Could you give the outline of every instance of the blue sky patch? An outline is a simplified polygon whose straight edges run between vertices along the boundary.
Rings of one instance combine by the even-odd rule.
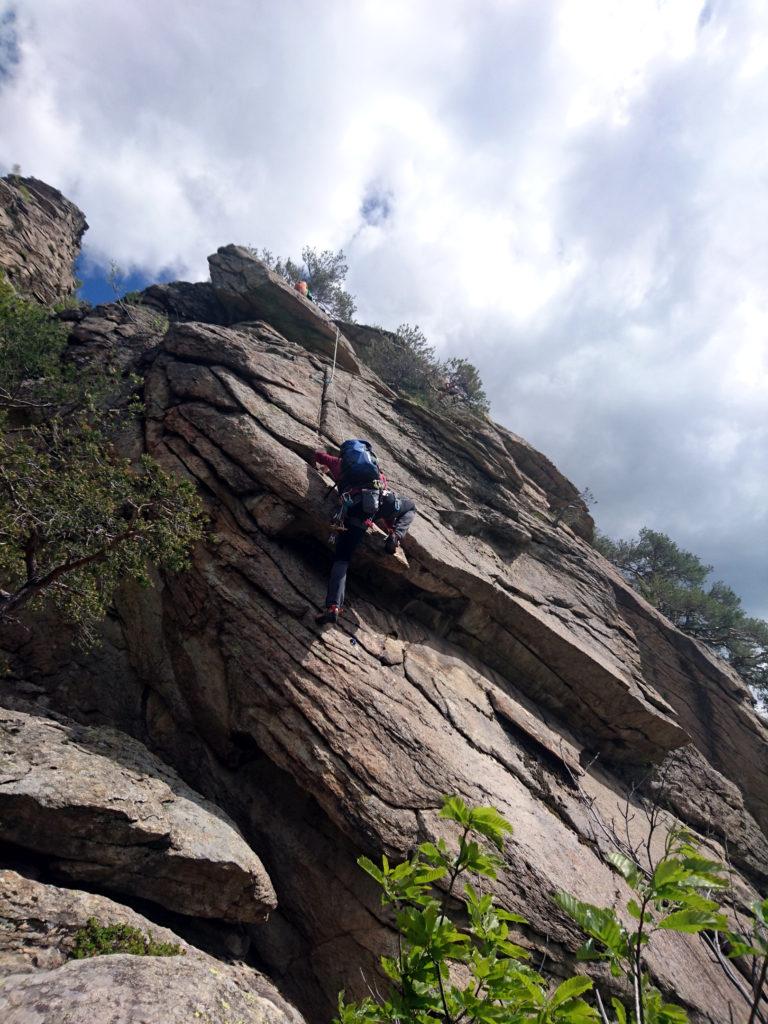
[[[111,302],[131,291],[140,291],[152,284],[168,282],[175,279],[175,275],[167,270],[149,275],[141,270],[133,270],[128,273],[118,271],[111,281],[111,267],[97,264],[91,259],[81,254],[75,265],[75,276],[81,280],[82,284],[77,293],[79,298],[87,301],[94,305]]]
[[[16,12],[13,7],[0,14],[0,83],[12,77],[15,68],[20,62],[21,56],[18,38]]]
[[[391,215],[393,208],[393,196],[390,191],[371,187],[366,193],[361,204],[360,212],[365,222],[372,225],[379,225],[385,222]]]

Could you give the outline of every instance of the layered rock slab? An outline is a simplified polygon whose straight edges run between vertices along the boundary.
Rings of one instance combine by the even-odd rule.
[[[366,379],[338,370],[340,400],[334,431],[340,439],[360,433],[360,410],[375,409],[376,417],[362,425],[379,450],[388,451],[387,471],[416,501],[420,512],[405,545],[409,568],[379,559],[379,573],[401,575],[403,583],[424,591],[425,601],[412,594],[411,609],[427,623],[441,614],[433,599],[456,599],[455,607],[445,622],[453,640],[512,676],[516,683],[583,730],[605,754],[618,759],[658,759],[688,738],[661,697],[645,687],[640,673],[628,670],[627,641],[611,608],[612,622],[605,622],[605,609],[592,600],[603,620],[595,630],[588,614],[567,614],[565,597],[553,607],[548,595],[569,594],[571,607],[585,602],[561,567],[550,567],[539,522],[526,515],[526,502],[513,518],[494,510],[478,514],[495,476],[497,502],[503,480],[516,481],[520,475],[501,445],[491,437],[483,454],[468,456],[469,440],[454,424],[452,452],[442,438],[426,434],[406,412],[373,391]],[[225,329],[190,323],[174,326],[161,345],[162,358],[148,375],[151,451],[161,451],[164,435],[176,456],[181,453],[176,436],[207,463],[230,491],[266,489],[291,507],[316,520],[318,536],[325,532],[325,487],[305,458],[318,442],[311,412],[322,402],[322,381],[312,361],[285,342],[267,328]],[[191,380],[189,368],[173,368],[175,359],[212,369],[214,381]],[[419,464],[430,468],[430,477],[416,476]],[[604,605],[613,604],[612,594],[604,592]],[[220,384],[224,384],[227,400],[221,400]]]
[[[136,912],[103,896],[44,884],[9,870],[0,870],[0,1018],[6,1024],[56,1024],[65,1020],[73,1024],[160,1024],[195,1021],[214,1024],[303,1024],[303,1019],[262,974],[242,964],[225,964],[193,947],[167,928],[160,927]],[[83,960],[71,961],[78,931],[93,918],[102,927],[118,924],[133,927],[156,942],[168,943],[180,949],[179,955],[164,957],[118,954]]]
[[[58,190],[35,178],[10,175],[0,180],[0,267],[17,290],[45,305],[51,305],[69,298],[75,294],[74,262],[79,252],[81,238],[87,226],[83,213]]]
[[[348,370],[359,372],[360,367],[352,347],[333,321],[313,302],[302,295],[243,247],[228,244],[209,257],[212,287],[219,301],[229,313],[231,323],[252,320],[265,320],[283,334],[295,340],[309,349],[333,357],[335,352],[338,365]]]
[[[51,857],[53,867],[61,876],[154,901],[167,908],[189,915],[245,922],[263,921],[276,904],[275,894],[264,867],[225,814],[194,791],[138,742],[112,729],[84,727],[63,719],[42,718],[25,711],[0,709],[0,839]]]

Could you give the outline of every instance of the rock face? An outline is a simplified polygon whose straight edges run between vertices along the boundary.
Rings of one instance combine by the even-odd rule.
[[[225,308],[219,301],[211,284],[207,282],[190,283],[186,282],[174,282],[166,284],[152,285],[142,293],[143,303],[166,314],[171,320],[190,320],[223,325],[228,324],[228,316]]]
[[[338,365],[346,369],[359,371],[359,366],[352,347],[331,319],[314,303],[304,297],[245,249],[238,246],[230,245],[221,248],[209,258],[212,286],[217,297],[228,313],[230,323],[252,320],[266,320],[282,333],[296,340],[307,348],[332,356],[336,347]]]
[[[99,782],[102,808],[129,797],[122,774],[132,735],[233,820],[273,884],[278,903],[268,922],[249,925],[249,938],[261,965],[313,1023],[330,1019],[338,990],[365,995],[363,977],[392,939],[377,893],[355,864],[358,855],[404,857],[415,843],[446,834],[438,812],[444,792],[498,807],[516,826],[496,888],[502,904],[531,920],[523,938],[558,976],[572,968],[580,936],[551,903],[555,889],[606,906],[628,895],[604,861],[616,820],[638,841],[644,836],[641,794],[654,791],[648,766],[663,762],[669,823],[685,822],[716,857],[728,850],[736,872],[735,902],[746,902],[768,877],[768,797],[764,772],[768,734],[738,676],[642,601],[589,545],[591,522],[572,484],[523,440],[487,421],[456,423],[395,394],[362,365],[341,332],[334,383],[328,383],[336,326],[244,251],[229,245],[211,257],[212,286],[173,284],[147,300],[174,321],[162,338],[148,328],[124,338],[111,315],[97,309],[78,323],[72,339],[81,357],[114,349],[144,377],[145,422],[137,446],[197,483],[208,504],[212,529],[187,574],[157,580],[152,591],[125,587],[104,630],[102,647],[86,655],[73,650],[63,630],[20,624],[0,637],[10,661],[1,701],[34,740],[34,766],[16,740],[9,740],[13,766],[3,800],[27,784],[36,807],[8,834],[18,852],[35,851],[40,872],[63,872],[61,848],[43,840],[34,816],[86,802],[72,781],[41,784],[66,755]],[[369,535],[352,568],[347,613],[338,629],[319,630],[314,623],[332,556],[328,547],[329,485],[308,461],[315,448],[360,436],[371,439],[394,486],[417,502],[418,515],[399,560],[384,556],[381,536]],[[665,935],[652,943],[650,966],[660,987],[688,1006],[694,1024],[720,1024],[742,997],[697,938]],[[14,1009],[55,998],[78,1014],[104,982],[107,965],[70,965],[5,985]],[[66,877],[113,888],[120,872],[91,849],[71,854]],[[203,886],[227,920],[253,921],[217,882]],[[134,830],[173,834],[163,805],[164,825],[134,809]],[[206,915],[191,887],[173,903],[187,917]],[[136,786],[166,771],[142,752]],[[85,727],[74,744],[62,742],[78,727],[49,718],[56,711]],[[126,992],[126,971],[115,957],[114,990]],[[123,736],[99,750],[92,738]],[[561,514],[567,505],[576,511],[571,527]],[[174,981],[153,972],[148,986]],[[186,979],[191,959],[174,967]],[[173,972],[166,964],[141,971]]]
[[[104,896],[42,883],[11,870],[0,870],[0,920],[3,926],[0,930],[0,975],[25,974],[42,970],[49,971],[61,966],[73,957],[77,933],[92,917],[104,925],[126,925],[139,930],[155,942],[171,944],[180,947],[184,955],[204,955],[168,929],[158,926],[133,910]]]
[[[212,1024],[304,1024],[299,1013],[285,1001],[261,974],[243,965],[224,964],[196,949],[167,929],[159,927],[142,916],[102,896],[45,885],[10,871],[0,871],[0,1011],[4,1024],[54,1024],[57,1020],[78,1024],[164,1024],[168,1022],[206,1021]],[[83,960],[71,960],[77,932],[92,917],[103,925],[121,924],[136,928],[157,942],[169,943],[180,948],[180,955],[164,957],[118,954]]]
[[[57,190],[37,179],[10,175],[0,180],[0,267],[17,290],[34,298],[44,305],[52,305],[74,295],[76,288],[73,267],[87,223],[81,211]]]
[[[100,884],[106,889],[153,900],[169,909],[206,917],[249,922],[262,921],[275,906],[275,893],[261,863],[223,813],[187,786],[140,743],[110,729],[84,727],[68,721],[43,719],[18,710],[0,710],[0,839],[52,857],[52,869],[75,881]]]
[[[57,1020],[71,1024],[187,1024],[192,1021],[216,1024],[302,1024],[302,1016],[280,997],[272,985],[251,970],[233,965],[205,965],[179,958],[130,956],[123,954],[70,962],[54,971],[7,977],[0,992],[0,1003],[4,1024],[54,1024]]]

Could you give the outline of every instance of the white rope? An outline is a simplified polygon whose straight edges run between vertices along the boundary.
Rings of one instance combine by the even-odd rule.
[[[333,359],[332,368],[331,378],[329,384],[332,385],[334,380],[337,360],[338,345],[340,332],[339,331],[338,325],[335,325],[336,332],[335,339]]]
[[[335,390],[334,381],[336,368],[339,336],[339,328],[336,324],[336,334],[331,376],[329,383],[329,389],[330,395],[336,414],[336,421],[335,426],[338,432],[340,425],[340,415],[337,403],[335,397]]]
[[[337,432],[340,424],[340,415],[337,403],[335,397],[335,390],[334,386],[340,333],[338,325],[334,324],[335,328],[335,338],[331,372],[326,389],[324,386],[321,400],[320,427],[323,422],[323,407],[329,399],[332,401],[336,416],[336,421],[335,425]],[[321,306],[326,313],[330,318],[330,314]],[[318,430],[318,437],[322,436]]]

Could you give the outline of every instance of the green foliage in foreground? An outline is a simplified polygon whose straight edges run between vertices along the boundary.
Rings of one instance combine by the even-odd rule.
[[[595,547],[615,565],[632,585],[679,628],[707,644],[728,661],[762,699],[768,698],[768,622],[747,615],[737,594],[722,581],[707,583],[713,567],[703,563],[695,554],[682,549],[666,534],[644,528],[637,539],[614,541],[604,536],[597,536]]]
[[[47,599],[86,633],[105,613],[116,588],[125,578],[148,584],[147,561],[173,572],[186,568],[189,544],[202,535],[202,515],[198,498],[191,483],[171,477],[146,455],[137,468],[117,456],[102,431],[78,419],[69,425],[57,420],[21,431],[0,433],[0,575],[7,595],[0,599],[0,618],[26,605],[34,607]]]
[[[759,982],[748,1024],[753,1024],[768,961],[768,900],[758,905],[751,936],[729,934],[724,915],[711,894],[724,888],[723,865],[701,855],[688,832],[671,831],[659,856],[643,868],[621,852],[612,853],[607,860],[633,891],[621,917],[614,908],[593,906],[562,892],[554,900],[587,936],[577,958],[583,961],[603,960],[631,994],[629,1007],[615,997],[604,1000],[591,979],[580,974],[555,984],[530,966],[528,952],[515,941],[509,928],[527,923],[522,916],[504,910],[470,878],[495,878],[503,862],[499,854],[512,827],[493,807],[469,807],[456,796],[446,798],[440,816],[459,826],[458,847],[450,848],[444,840],[422,843],[410,859],[394,867],[383,855],[380,866],[363,856],[357,863],[380,885],[382,906],[392,907],[398,939],[397,955],[380,957],[381,967],[390,984],[387,994],[349,1004],[341,992],[335,1024],[686,1024],[686,1009],[666,1001],[652,984],[644,960],[652,936],[661,931],[687,932],[721,931],[733,957],[752,955]],[[448,903],[457,898],[465,910],[455,921],[448,913]]]
[[[631,985],[633,1004],[629,1014],[615,997],[612,1001],[616,1021],[620,1024],[681,1024],[688,1019],[684,1008],[663,1001],[661,994],[651,984],[644,962],[645,951],[654,934],[660,931],[697,933],[705,930],[727,932],[727,922],[717,902],[703,893],[724,889],[723,865],[700,855],[688,832],[671,830],[667,836],[663,855],[644,872],[632,859],[617,851],[607,856],[611,867],[623,877],[635,894],[626,903],[627,918],[636,922],[634,928],[627,927],[613,908],[603,908],[579,901],[569,894],[559,892],[555,901],[579,926],[588,937],[576,956],[581,961],[606,960],[614,977],[626,977]]]
[[[190,483],[170,476],[146,455],[137,466],[117,454],[112,438],[122,419],[131,413],[128,393],[133,385],[108,368],[74,367],[66,358],[66,331],[41,307],[16,295],[5,282],[0,282],[0,599],[0,621],[10,619],[23,608],[52,601],[79,630],[83,640],[93,639],[93,625],[105,614],[118,584],[129,578],[146,585],[148,562],[173,572],[185,568],[192,544],[202,536],[204,521],[201,500]]]
[[[90,917],[85,927],[78,930],[75,935],[75,943],[70,955],[70,959],[84,959],[101,955],[128,954],[143,956],[159,956],[163,957],[185,955],[185,951],[180,945],[155,941],[147,934],[132,926],[125,924],[100,925],[96,918]]]
[[[750,1014],[747,1024],[751,1024],[760,1019],[759,1010],[762,1003],[768,1002],[768,898],[753,902],[751,916],[748,922],[748,931],[744,934],[733,932],[728,932],[729,958],[745,957],[748,963],[747,976],[752,980],[752,1001]]]

